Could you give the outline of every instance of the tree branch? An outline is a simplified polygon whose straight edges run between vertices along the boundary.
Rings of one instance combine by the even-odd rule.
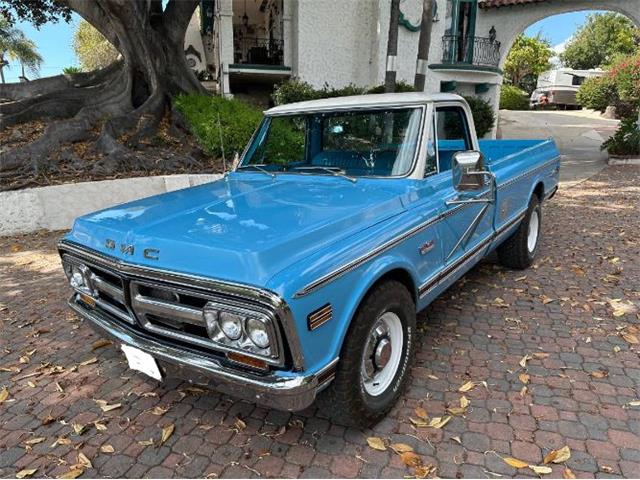
[[[174,41],[184,41],[184,34],[196,8],[199,4],[199,0],[169,0],[169,1],[163,15],[163,21],[167,35],[170,35]]]

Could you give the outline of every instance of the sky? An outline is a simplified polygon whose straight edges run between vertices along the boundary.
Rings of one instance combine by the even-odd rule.
[[[38,30],[28,23],[21,22],[15,25],[37,44],[40,53],[45,60],[40,73],[41,76],[51,76],[61,73],[63,68],[78,65],[71,43],[75,26],[79,20],[78,16],[74,14],[72,22],[68,24],[64,22],[44,25]],[[557,47],[560,52],[562,46],[573,34],[578,26],[582,24],[589,12],[575,12],[551,17],[542,20],[533,25],[526,30],[526,35],[534,35],[541,33],[542,37],[548,39],[553,47]],[[5,76],[8,82],[17,82],[20,74],[20,64],[12,63],[9,69],[5,69]]]

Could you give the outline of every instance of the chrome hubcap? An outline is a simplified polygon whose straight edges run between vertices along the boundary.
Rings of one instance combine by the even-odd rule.
[[[361,369],[364,388],[370,395],[375,396],[382,394],[389,386],[395,377],[401,358],[403,339],[403,331],[400,319],[395,313],[385,312],[374,325],[368,337],[363,356]]]

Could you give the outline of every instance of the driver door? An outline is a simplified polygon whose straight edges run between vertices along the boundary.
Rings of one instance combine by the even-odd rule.
[[[441,211],[445,218],[439,223],[445,268],[453,273],[462,268],[471,259],[486,252],[484,245],[488,248],[487,240],[493,236],[494,203],[486,202],[473,203],[468,201],[489,198],[492,192],[490,184],[478,191],[461,193],[454,188],[451,171],[454,153],[479,149],[474,144],[466,110],[459,104],[436,106],[435,113],[436,147],[440,181],[443,182]]]

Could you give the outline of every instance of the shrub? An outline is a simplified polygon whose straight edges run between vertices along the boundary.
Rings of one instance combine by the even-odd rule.
[[[303,101],[311,100],[319,98],[319,91],[308,83],[297,79],[291,79],[282,82],[276,85],[272,94],[272,99],[275,105],[279,105]]]
[[[596,77],[588,78],[580,87],[576,95],[577,101],[582,107],[603,112],[611,105],[615,105],[619,101],[616,85],[612,78],[607,75],[602,77]]]
[[[416,91],[413,85],[406,82],[400,81],[395,84],[395,92],[400,93],[408,92],[412,92]],[[373,94],[385,93],[385,86],[386,85],[382,84],[368,89],[366,93]]]
[[[637,119],[630,116],[629,118],[623,119],[618,129],[615,134],[602,144],[602,150],[606,149],[610,154],[623,156],[630,155],[640,155],[640,131]]]
[[[472,96],[465,96],[464,98],[470,106],[478,138],[481,138],[491,131],[495,123],[495,114],[493,108],[490,103],[478,97]]]
[[[262,117],[261,111],[255,107],[236,99],[228,99],[218,96],[211,96],[199,94],[179,95],[175,100],[175,106],[185,117],[191,131],[198,141],[203,150],[212,155],[221,156],[222,152],[220,140],[222,134],[225,153],[229,158],[234,150],[239,152],[243,150],[260,121]]]
[[[63,73],[67,75],[72,75],[77,74],[82,72],[81,68],[80,68],[76,66],[71,66],[63,68]]]
[[[308,83],[297,79],[290,79],[275,86],[272,99],[276,105],[280,105],[290,103],[325,98],[367,94],[384,93],[384,85],[379,85],[368,89],[351,84],[340,88],[332,88],[327,85],[320,89],[316,89]],[[412,85],[405,82],[396,82],[396,92],[411,92],[416,90]]]
[[[516,86],[510,85],[503,85],[501,89],[500,100],[500,109],[513,110],[529,110],[529,100],[526,93]]]

